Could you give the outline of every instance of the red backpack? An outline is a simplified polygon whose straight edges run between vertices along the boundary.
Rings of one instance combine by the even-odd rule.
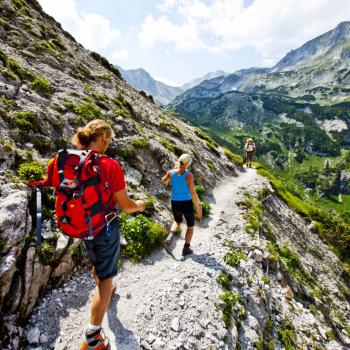
[[[54,159],[52,171],[48,174],[51,178],[51,184],[56,190],[56,199],[55,208],[59,226],[65,235],[74,238],[92,239],[101,232],[107,221],[111,221],[110,215],[116,217],[116,213],[108,214],[108,208],[112,201],[113,195],[105,178],[104,174],[101,173],[100,162],[100,158],[107,156],[96,153],[90,150],[67,150],[66,149],[58,152]]]

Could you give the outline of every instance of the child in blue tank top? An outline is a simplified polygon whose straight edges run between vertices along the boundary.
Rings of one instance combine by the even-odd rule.
[[[182,255],[185,256],[193,252],[190,246],[193,234],[194,224],[194,208],[195,208],[198,220],[202,220],[202,211],[200,205],[198,196],[195,190],[193,173],[187,171],[188,166],[190,165],[192,161],[191,156],[187,154],[182,154],[178,160],[178,165],[175,169],[168,171],[166,175],[162,179],[162,184],[166,184],[170,182],[172,191],[171,198],[171,205],[174,218],[174,221],[171,227],[171,234],[176,232],[176,231],[181,225],[183,217],[185,217],[187,228],[185,238],[185,243],[183,248]]]

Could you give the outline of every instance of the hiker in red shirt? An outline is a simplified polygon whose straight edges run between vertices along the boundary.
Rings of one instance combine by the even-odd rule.
[[[118,218],[114,213],[117,203],[124,212],[130,213],[145,210],[145,202],[141,200],[134,201],[128,196],[123,172],[117,160],[104,156],[114,134],[113,130],[109,124],[102,120],[97,119],[90,122],[85,126],[78,128],[72,139],[72,144],[82,150],[91,150],[94,154],[98,154],[98,171],[102,182],[107,185],[110,195],[108,201],[98,198],[99,202],[106,206],[102,216],[103,222],[101,230],[95,229],[90,229],[90,235],[84,234],[83,237],[89,259],[93,266],[93,274],[97,287],[92,302],[90,323],[87,328],[81,350],[101,350],[109,348],[109,339],[103,334],[101,325],[112,295],[116,288],[113,284],[113,279],[117,274],[117,264],[120,252],[120,234]],[[29,183],[30,187],[35,185],[45,187],[52,186],[56,187],[58,182],[59,172],[57,157],[48,164],[48,173],[46,179],[42,181]],[[67,218],[60,212],[60,228],[65,227],[63,219]],[[75,217],[67,217],[68,225]],[[59,217],[58,209],[56,205],[57,216]],[[69,207],[71,202],[66,199]],[[90,207],[99,207],[95,205]]]

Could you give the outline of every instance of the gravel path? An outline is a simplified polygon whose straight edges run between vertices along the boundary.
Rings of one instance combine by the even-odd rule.
[[[255,169],[250,169],[236,177],[227,178],[213,190],[211,217],[195,228],[195,232],[192,244],[195,253],[181,261],[182,238],[172,238],[171,245],[176,261],[163,249],[157,251],[141,263],[135,264],[128,262],[124,263],[122,270],[117,277],[117,293],[113,298],[103,324],[104,329],[112,344],[112,349],[124,350],[145,349],[225,349],[224,337],[228,334],[217,306],[222,289],[216,282],[217,275],[223,268],[223,260],[226,250],[224,243],[226,232],[241,229],[245,223],[235,202],[241,193],[252,187],[258,189],[265,181],[256,174]],[[91,298],[95,286],[89,272],[81,276],[73,278],[60,288],[49,293],[36,308],[29,322],[27,330],[34,332],[36,326],[40,332],[40,346],[26,348],[31,349],[79,349],[84,331],[89,320]]]

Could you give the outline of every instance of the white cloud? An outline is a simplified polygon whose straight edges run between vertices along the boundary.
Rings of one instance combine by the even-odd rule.
[[[282,57],[289,49],[294,49],[311,39],[333,28],[340,22],[349,19],[350,7],[350,0],[256,0],[248,7],[244,7],[244,0],[212,0],[208,1],[192,0],[165,0],[157,7],[165,13],[158,17],[148,16],[143,22],[139,36],[142,46],[153,47],[159,42],[174,44],[176,49],[187,51],[206,49],[212,52],[219,52],[233,50],[248,46],[254,48],[261,55],[264,62],[272,64]]]
[[[75,0],[62,0],[58,1],[48,0],[39,0],[40,3],[44,10],[62,24],[63,28],[68,31],[82,44],[87,48],[91,50],[95,50],[104,49],[110,46],[117,39],[122,35],[112,24],[109,20],[102,16],[97,14],[81,12],[83,13],[78,13],[76,6]]]
[[[112,60],[125,60],[128,56],[128,51],[125,49],[121,49],[119,50],[115,50],[109,55]]]
[[[190,51],[196,49],[206,48],[206,46],[200,38],[199,28],[195,21],[188,21],[180,25],[174,24],[165,16],[160,17],[156,19],[150,14],[143,23],[139,37],[143,46],[148,47],[153,47],[157,41],[168,43],[175,43],[175,47],[179,50]]]

